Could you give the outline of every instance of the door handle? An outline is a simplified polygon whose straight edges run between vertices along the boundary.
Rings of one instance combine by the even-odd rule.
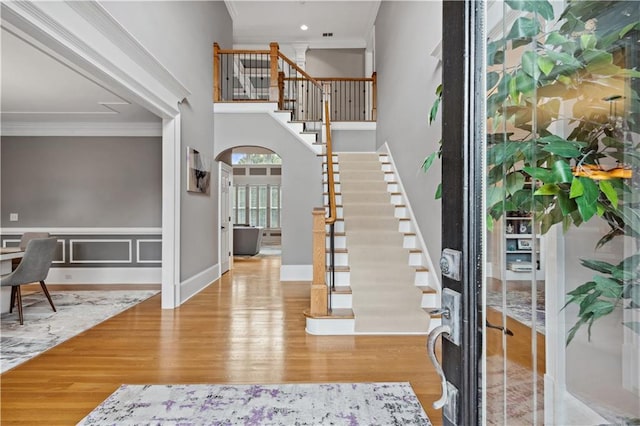
[[[515,335],[514,334],[511,330],[505,327],[500,326],[492,324],[487,320],[486,323],[486,327],[489,328],[500,330],[505,334],[511,336]]]
[[[437,339],[443,334],[451,334],[451,327],[448,325],[440,325],[431,331],[428,338],[427,347],[428,355],[441,381],[442,395],[438,400],[433,403],[433,408],[438,409],[442,408],[446,404],[448,397],[448,387],[446,377],[440,363],[439,362],[435,353],[435,347]]]
[[[227,228],[225,226],[221,226],[221,230],[222,228],[223,230]]]

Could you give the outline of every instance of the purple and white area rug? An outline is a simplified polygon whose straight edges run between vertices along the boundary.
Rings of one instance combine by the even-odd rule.
[[[214,385],[208,384],[186,385],[123,385],[81,421],[79,425],[253,425],[386,425],[432,425],[409,383],[404,382],[384,383],[241,385]]]

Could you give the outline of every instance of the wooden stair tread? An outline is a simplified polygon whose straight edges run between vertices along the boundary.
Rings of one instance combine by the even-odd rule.
[[[348,250],[345,248],[334,248],[334,253],[337,253],[344,254],[348,253]],[[330,249],[326,248],[326,253],[330,253]]]
[[[346,236],[346,233],[344,232],[334,232],[334,237],[337,237]],[[331,234],[330,232],[326,232],[326,236],[329,237],[331,236]]]
[[[348,266],[334,266],[334,272],[350,272],[350,267]],[[326,268],[327,273],[328,272],[330,272],[330,269],[328,265]]]
[[[321,319],[354,319],[355,317],[352,309],[342,308],[338,309],[333,309],[326,315],[311,315],[308,309],[304,311],[304,316],[308,318]]]
[[[422,309],[426,312],[426,313],[430,315],[431,318],[440,318],[443,316],[440,314],[431,314],[430,312],[440,308],[430,307],[426,307]]]
[[[437,291],[431,287],[427,286],[417,286],[422,292],[424,294],[433,294],[437,293]]]
[[[417,272],[427,272],[430,270],[426,267],[421,265],[422,266],[412,266],[415,270]]]

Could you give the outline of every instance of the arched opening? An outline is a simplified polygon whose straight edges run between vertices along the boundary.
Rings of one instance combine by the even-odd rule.
[[[217,160],[231,167],[229,190],[228,208],[226,213],[221,211],[221,215],[230,218],[229,225],[233,230],[229,237],[231,241],[230,250],[234,258],[242,258],[258,256],[282,256],[282,159],[275,151],[259,146],[239,146],[225,150],[218,156]],[[221,202],[221,206],[226,206],[227,202]],[[221,195],[225,188],[221,188]]]

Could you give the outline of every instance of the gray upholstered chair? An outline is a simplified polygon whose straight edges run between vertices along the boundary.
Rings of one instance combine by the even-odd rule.
[[[3,275],[0,279],[0,286],[11,286],[10,312],[12,312],[17,298],[17,302],[19,315],[20,324],[23,325],[23,316],[22,297],[20,287],[22,285],[39,282],[54,312],[56,311],[55,307],[44,281],[48,274],[55,253],[57,242],[56,238],[47,238],[43,239],[31,239],[28,243],[22,260],[16,269],[9,274]]]
[[[19,247],[22,251],[26,250],[27,245],[30,240],[36,238],[49,238],[50,236],[49,232],[27,232],[22,235],[19,245]],[[20,262],[21,262],[21,258],[13,258],[12,261],[12,270],[15,270]]]

